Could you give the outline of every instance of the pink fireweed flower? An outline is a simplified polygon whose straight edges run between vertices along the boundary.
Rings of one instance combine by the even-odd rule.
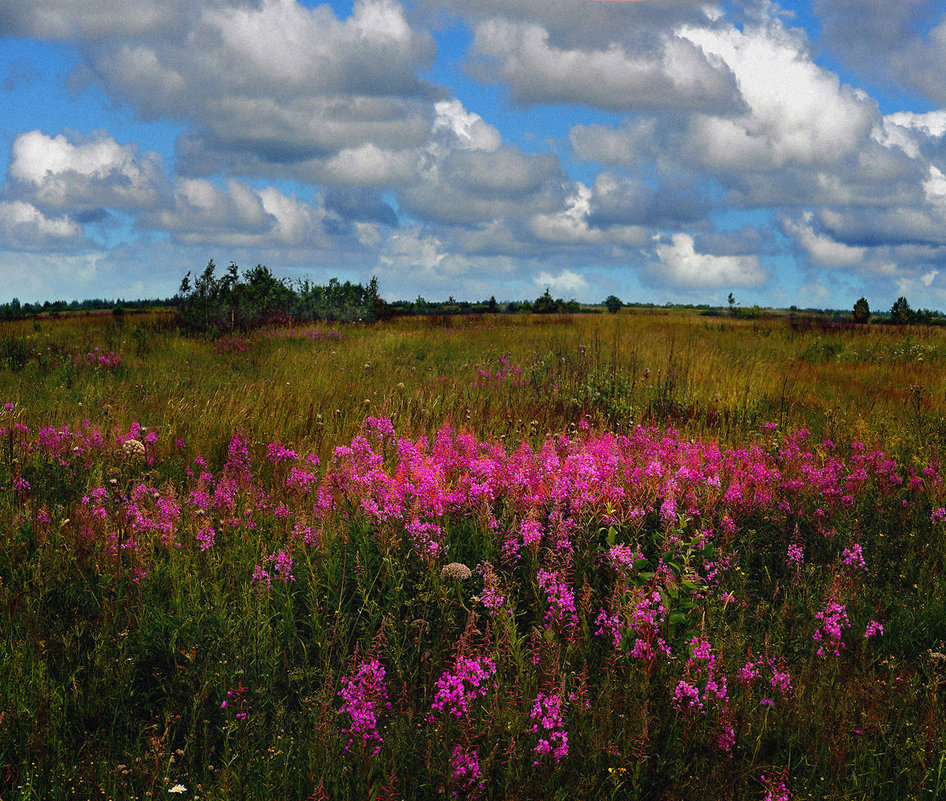
[[[258,584],[267,588],[272,586],[270,574],[262,565],[257,564],[254,569],[254,572],[251,581],[252,584]]]
[[[443,532],[441,527],[432,523],[422,522],[419,518],[414,518],[405,526],[410,536],[413,548],[422,561],[427,562],[434,560],[448,549],[443,543]]]
[[[370,743],[376,743],[372,754],[377,755],[384,741],[378,730],[378,723],[382,708],[392,708],[388,699],[384,668],[377,659],[362,661],[351,676],[341,678],[344,685],[338,695],[344,700],[337,714],[349,715],[351,721],[350,728],[343,728],[342,733],[352,735],[344,750],[349,751],[356,738],[360,740],[362,747],[367,748]]]
[[[733,726],[727,724],[721,727],[717,740],[717,746],[721,751],[728,752],[734,747],[736,738]]]
[[[293,534],[294,538],[301,539],[306,546],[317,546],[320,540],[318,531],[313,531],[311,527],[301,522],[297,522],[293,528]]]
[[[677,504],[675,499],[671,498],[666,498],[661,505],[659,515],[661,522],[665,528],[671,528],[677,521]]]
[[[778,776],[770,780],[764,774],[760,776],[760,781],[766,790],[762,801],[790,801],[791,794],[784,778]]]
[[[277,464],[296,461],[298,457],[295,451],[277,442],[269,444],[267,448],[267,457],[273,464]]]
[[[845,605],[832,601],[826,605],[825,609],[816,615],[817,619],[821,621],[821,625],[813,636],[814,641],[821,643],[816,652],[819,656],[823,655],[826,646],[837,658],[840,654],[840,649],[846,646],[842,641],[843,629],[851,627]]]
[[[797,543],[790,543],[787,550],[786,561],[790,567],[801,567],[804,563],[804,552],[802,546]]]
[[[95,346],[94,349],[83,354],[76,354],[74,361],[76,365],[81,365],[97,367],[112,368],[121,366],[124,354],[120,353],[117,354],[112,351],[105,351]]]
[[[739,683],[750,688],[754,681],[759,678],[759,663],[749,660],[740,669],[737,674],[737,679]]]
[[[499,592],[498,587],[494,584],[485,586],[479,597],[480,601],[492,615],[499,611],[505,603],[505,597]]]
[[[479,600],[491,615],[495,615],[504,607],[506,600],[500,591],[499,585],[500,581],[498,576],[492,566],[487,560],[477,565],[476,572],[481,573],[483,577],[484,585],[483,591],[479,594]],[[512,610],[507,610],[510,614]]]
[[[237,710],[234,716],[236,720],[243,721],[247,719],[252,707],[246,704],[246,697],[249,689],[241,684],[235,688],[227,690],[225,698],[219,707],[223,710],[230,708],[231,703],[236,705]]]
[[[312,471],[292,465],[285,481],[286,487],[302,493],[308,492],[312,487],[318,483],[318,474]]]
[[[450,757],[450,768],[453,772],[453,781],[465,788],[471,789],[477,785],[481,776],[479,755],[474,748],[466,749],[459,745],[453,749],[453,753]],[[453,795],[458,794],[454,790]]]
[[[367,417],[364,422],[364,430],[369,433],[374,435],[381,441],[388,439],[394,440],[396,435],[392,420],[387,417],[381,418]]]
[[[251,479],[251,468],[247,442],[240,434],[235,434],[228,447],[228,459],[223,469],[225,476],[241,485],[247,484]]]
[[[653,591],[649,596],[645,596],[636,603],[631,616],[631,628],[636,637],[629,653],[632,658],[643,659],[648,662],[653,662],[660,652],[669,657],[672,651],[659,632],[668,611],[663,605],[659,591]]]
[[[685,711],[696,708],[702,715],[705,709],[698,687],[684,680],[680,680],[674,692],[673,705],[678,711]]]
[[[503,544],[501,551],[501,557],[504,562],[509,562],[513,563],[517,562],[520,557],[521,541],[517,533],[510,532]]]
[[[849,567],[852,570],[867,570],[867,565],[864,561],[864,552],[859,543],[855,543],[849,548],[845,548],[841,553],[841,560],[845,567]]]
[[[713,653],[709,641],[699,637],[694,637],[690,644],[692,651],[686,666],[686,673],[688,680],[679,681],[672,703],[677,710],[685,713],[695,709],[701,714],[706,714],[707,703],[719,707],[725,707],[728,702],[726,677],[717,675],[716,657]],[[704,685],[701,693],[699,684]]]
[[[557,624],[567,628],[577,626],[578,621],[576,611],[574,593],[558,573],[540,568],[537,577],[538,583],[546,594],[549,605],[545,618],[548,624]]]
[[[481,778],[481,769],[479,764],[477,748],[473,747],[466,749],[457,744],[452,753],[451,760],[452,781],[461,789],[468,792],[475,791]],[[457,796],[459,791],[453,790],[452,795]]]
[[[616,614],[612,615],[608,614],[605,609],[600,608],[598,616],[596,620],[598,627],[595,633],[596,636],[610,635],[613,645],[615,649],[619,648],[623,636],[620,617]]]
[[[542,526],[538,521],[532,520],[522,520],[520,527],[520,535],[523,546],[536,550],[541,543],[543,534]]]
[[[773,688],[780,692],[783,696],[787,697],[791,695],[793,691],[793,687],[790,674],[788,670],[782,670],[775,666],[770,659],[769,663],[772,670],[772,677],[770,683]]]
[[[201,551],[206,551],[215,545],[215,530],[209,525],[201,526],[196,535],[198,546]]]
[[[635,568],[635,562],[643,558],[643,555],[638,551],[627,545],[617,544],[608,549],[605,555],[607,562],[619,573],[623,575],[627,575],[633,572]]]
[[[870,620],[865,630],[864,636],[865,640],[875,636],[882,636],[884,633],[884,626],[879,622],[874,620]]]
[[[438,692],[431,706],[432,710],[448,713],[459,719],[468,712],[470,703],[479,697],[485,697],[490,685],[489,679],[496,674],[496,663],[489,657],[459,657],[452,671],[446,671],[437,682]],[[434,721],[434,716],[430,715],[430,720]]]
[[[284,550],[280,550],[269,555],[269,560],[273,565],[273,573],[285,582],[295,581],[292,571],[293,558]]]
[[[533,751],[540,757],[550,755],[557,763],[568,754],[568,734],[564,726],[561,712],[562,700],[558,694],[546,694],[540,691],[537,696],[530,714],[531,719],[535,721],[532,731],[540,736]],[[533,764],[540,765],[537,759]]]

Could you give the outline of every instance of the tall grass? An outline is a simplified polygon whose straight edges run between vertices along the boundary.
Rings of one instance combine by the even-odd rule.
[[[599,317],[401,319],[375,328],[272,330],[225,343],[180,337],[164,316],[9,323],[0,332],[0,521],[0,798],[155,798],[183,785],[196,798],[764,798],[945,798],[946,494],[939,466],[944,434],[943,339],[939,331],[882,329],[794,330],[783,321],[710,320],[690,315],[624,313]]]

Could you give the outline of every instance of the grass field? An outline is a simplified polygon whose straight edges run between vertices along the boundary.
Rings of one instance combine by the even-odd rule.
[[[946,330],[929,328],[823,326],[784,319],[738,320],[677,312],[626,310],[616,315],[403,318],[372,326],[278,328],[213,340],[181,336],[167,313],[108,315],[3,323],[0,347],[0,799],[139,799],[172,796],[205,799],[817,799],[946,799],[946,492],[940,463],[946,448]]]

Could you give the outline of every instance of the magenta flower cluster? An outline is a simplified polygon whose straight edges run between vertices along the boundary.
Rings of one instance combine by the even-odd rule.
[[[517,387],[525,386],[521,376],[521,370],[510,363],[504,354],[500,359],[499,367],[495,372],[481,368],[477,370],[477,379],[472,380],[472,389],[487,388],[497,388],[507,383]]]
[[[432,710],[445,713],[459,719],[468,712],[470,704],[477,698],[484,697],[488,691],[490,684],[490,678],[496,674],[496,665],[493,659],[488,657],[463,657],[458,658],[453,669],[444,673],[437,682],[437,694],[431,706]],[[430,715],[430,720],[434,721],[434,716]],[[491,685],[495,687],[495,681]]]
[[[452,796],[457,796],[462,792],[467,796],[475,791],[479,784],[482,774],[477,749],[473,747],[464,748],[463,746],[456,745],[451,755],[451,764],[452,780],[458,789],[452,791]]]
[[[537,580],[539,585],[545,593],[549,604],[545,617],[547,624],[562,628],[568,628],[577,626],[578,622],[576,611],[574,593],[567,583],[559,573],[545,569],[538,569]]]
[[[788,545],[786,560],[789,566],[794,567],[801,567],[804,563],[804,551],[802,546],[798,542],[793,542]]]
[[[111,369],[121,366],[124,357],[124,353],[116,353],[110,350],[106,350],[96,347],[91,350],[84,353],[75,354],[74,361],[76,365],[96,367]]]
[[[817,613],[816,618],[822,622],[812,638],[820,644],[816,652],[819,656],[824,655],[826,651],[832,653],[836,657],[840,656],[840,649],[846,646],[842,641],[843,630],[851,626],[847,613],[846,606],[835,601],[830,601],[822,611]]]
[[[556,763],[568,755],[568,734],[565,728],[562,716],[562,700],[560,694],[547,694],[540,691],[537,695],[529,717],[534,721],[533,732],[538,735],[538,741],[533,750],[538,757],[550,756]],[[534,764],[538,766],[541,762],[537,759]]]
[[[791,795],[786,780],[781,775],[770,779],[764,774],[760,775],[760,781],[763,785],[764,789],[763,801],[790,801]]]
[[[722,675],[708,639],[694,636],[690,644],[691,651],[685,670],[686,679],[680,680],[674,693],[673,706],[679,711],[686,713],[694,711],[704,716],[711,708],[724,708],[728,702],[727,679]]]
[[[849,548],[842,550],[842,564],[846,567],[856,571],[867,571],[867,566],[864,560],[862,547],[859,543],[855,543]]]
[[[714,728],[710,741],[730,751],[743,725],[733,706],[744,698],[769,707],[793,695],[792,677],[782,660],[752,657],[728,674],[705,636],[692,639],[686,660],[673,655],[671,635],[699,620],[698,614],[676,616],[684,590],[670,563],[689,542],[712,543],[712,556],[690,552],[695,604],[740,606],[751,591],[730,583],[738,569],[743,534],[763,512],[777,530],[786,532],[803,512],[814,525],[776,543],[786,560],[775,568],[797,569],[809,559],[840,571],[812,635],[818,655],[839,657],[850,616],[870,608],[853,593],[855,575],[868,569],[859,542],[842,549],[843,535],[858,512],[853,501],[868,483],[879,498],[929,519],[929,507],[919,508],[905,484],[925,481],[942,504],[939,471],[913,475],[882,454],[855,443],[849,458],[841,459],[833,448],[813,448],[805,431],[787,435],[770,451],[756,445],[726,451],[714,443],[686,442],[675,433],[640,428],[627,435],[592,432],[589,427],[533,445],[522,441],[511,448],[445,425],[431,437],[399,438],[389,418],[370,418],[347,446],[338,447],[327,465],[282,443],[251,443],[245,433],[233,436],[219,471],[174,439],[139,425],[102,432],[86,420],[78,428],[47,426],[33,431],[10,403],[0,418],[0,436],[13,455],[7,485],[37,530],[60,530],[105,554],[102,567],[130,581],[142,581],[168,552],[191,548],[195,563],[225,558],[233,543],[265,542],[250,580],[261,589],[310,579],[305,572],[331,549],[354,519],[393,552],[436,576],[456,531],[474,531],[497,566],[481,562],[482,591],[474,597],[478,628],[498,634],[541,617],[546,627],[528,647],[547,689],[575,676],[559,672],[558,655],[573,647],[593,619],[608,665],[665,680],[671,704],[690,723]],[[384,669],[376,658],[353,666],[339,693],[347,740],[376,753],[383,742],[379,721],[388,703]],[[498,649],[494,657],[464,655],[439,677],[429,713],[469,723],[509,655]],[[535,757],[557,763],[569,752],[561,695],[538,693],[530,712]],[[48,472],[103,476],[102,486],[86,485],[66,515],[41,497]],[[481,778],[472,734],[455,750],[451,768],[454,787]],[[579,552],[604,518],[623,541],[587,555]],[[178,460],[187,469],[179,487],[151,479],[163,457]],[[884,624],[870,619],[863,634],[867,640],[884,634]],[[102,456],[118,478],[88,469]],[[591,575],[609,582],[592,590],[581,583]],[[655,540],[671,552],[666,558],[652,552]],[[467,599],[477,591],[472,580],[461,589]],[[540,609],[526,609],[538,587]],[[255,473],[250,451],[262,465]]]
[[[380,715],[383,709],[389,709],[391,705],[388,700],[384,668],[377,659],[370,659],[360,662],[350,677],[342,677],[343,687],[339,694],[343,701],[338,713],[350,717],[349,727],[341,729],[344,734],[350,734],[350,739],[344,750],[349,751],[357,739],[363,748],[367,748],[374,743],[372,754],[377,755],[384,741],[378,728]]]

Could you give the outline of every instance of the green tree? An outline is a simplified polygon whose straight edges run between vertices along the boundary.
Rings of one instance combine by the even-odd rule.
[[[549,314],[561,311],[565,303],[560,299],[557,300],[552,298],[548,286],[543,295],[536,299],[532,307],[532,312],[540,314]]]
[[[624,305],[620,298],[612,294],[608,296],[604,302],[608,312],[615,315]]]
[[[866,324],[870,322],[870,310],[868,302],[863,296],[854,304],[853,311],[853,323]]]
[[[904,325],[912,323],[914,314],[906,298],[901,295],[895,302],[891,308],[890,315],[892,323],[899,325]]]

